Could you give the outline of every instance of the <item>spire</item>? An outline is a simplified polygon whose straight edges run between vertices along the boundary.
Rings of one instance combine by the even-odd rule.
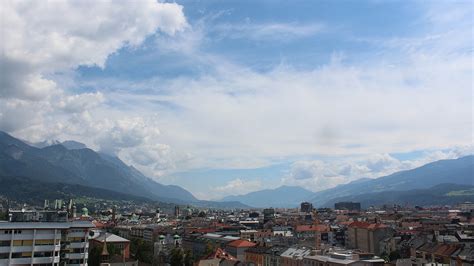
[[[104,234],[104,242],[101,254],[102,260],[102,262],[104,262],[108,261],[109,257],[109,253],[107,249],[107,236],[105,232]]]

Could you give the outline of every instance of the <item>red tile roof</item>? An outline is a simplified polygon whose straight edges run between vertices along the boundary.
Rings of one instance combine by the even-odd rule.
[[[235,240],[227,244],[229,246],[238,248],[247,247],[252,247],[256,245],[255,243],[245,240]]]
[[[387,228],[388,226],[384,224],[376,223],[370,223],[357,221],[353,221],[349,226],[349,227],[358,228],[363,228],[371,230],[373,230],[381,228]]]

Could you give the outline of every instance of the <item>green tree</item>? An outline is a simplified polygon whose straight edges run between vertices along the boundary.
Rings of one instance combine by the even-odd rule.
[[[175,248],[171,250],[170,255],[170,264],[173,266],[180,266],[184,265],[184,254],[181,248]]]
[[[186,250],[184,253],[184,264],[187,266],[192,266],[194,261],[193,262],[193,257],[191,252],[190,250]]]
[[[89,251],[89,257],[88,261],[89,265],[93,266],[97,266],[100,265],[101,259],[101,250],[99,246],[93,246]]]
[[[153,259],[153,245],[152,243],[148,243],[141,239],[134,239],[131,241],[130,248],[131,254],[132,254],[134,258],[142,262],[148,263],[152,263]]]

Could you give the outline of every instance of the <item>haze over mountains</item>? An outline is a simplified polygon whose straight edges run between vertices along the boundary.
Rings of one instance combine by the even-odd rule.
[[[312,202],[314,206],[323,207],[333,207],[334,202],[351,200],[362,202],[365,207],[376,204],[400,204],[407,203],[416,204],[416,202],[428,204],[461,202],[465,200],[474,201],[474,193],[466,193],[461,197],[455,194],[439,202],[440,197],[433,197],[434,192],[445,194],[460,188],[467,190],[473,189],[474,183],[474,156],[470,155],[454,160],[441,160],[410,170],[398,172],[390,175],[374,179],[360,179],[352,182],[314,193],[299,187],[282,187],[271,190],[262,190],[243,195],[226,197],[222,200],[239,201],[251,206],[266,207],[280,207],[297,206],[297,202],[306,201]],[[441,184],[446,184],[445,186],[435,187]],[[410,194],[411,200],[406,197]]]
[[[42,182],[73,184],[104,189],[160,201],[186,204],[207,205],[214,205],[220,206],[223,204],[197,200],[189,191],[177,186],[160,184],[145,176],[136,169],[123,163],[119,158],[84,148],[79,143],[71,141],[60,143],[52,143],[52,145],[39,148],[29,145],[22,141],[11,136],[4,132],[0,132],[0,176],[5,182],[7,177],[23,177]],[[245,207],[238,203],[234,203],[238,206]]]
[[[76,185],[75,189],[83,194],[88,190],[111,197],[138,199],[145,199],[182,204],[193,204],[199,206],[244,208],[249,206],[256,207],[296,207],[301,201],[310,201],[316,206],[331,206],[338,201],[360,201],[364,207],[376,204],[437,204],[450,204],[467,200],[474,201],[474,156],[472,155],[453,160],[441,160],[411,170],[403,171],[375,179],[360,179],[353,182],[317,192],[313,192],[300,187],[284,186],[274,189],[267,189],[242,195],[224,197],[221,202],[203,201],[196,198],[188,191],[178,186],[160,184],[144,175],[132,166],[126,165],[117,157],[94,151],[75,141],[56,142],[47,142],[31,145],[0,131],[0,182],[3,187],[10,186],[9,190],[2,189],[0,193],[21,196],[13,190],[33,191],[39,187],[50,187],[43,184],[54,183],[51,187],[68,193],[75,192],[69,185]],[[13,186],[17,182],[20,186]]]
[[[238,201],[250,206],[257,207],[285,207],[292,208],[299,205],[302,202],[314,195],[314,193],[310,191],[300,187],[294,186],[282,186],[275,189],[267,189],[248,193],[248,194],[236,196],[228,196],[221,199],[224,201]]]

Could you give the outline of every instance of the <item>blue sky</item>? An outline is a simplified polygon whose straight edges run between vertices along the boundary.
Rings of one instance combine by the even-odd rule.
[[[97,150],[112,153],[162,183],[181,185],[200,198],[211,199],[284,185],[298,185],[316,191],[364,177],[372,178],[415,167],[434,160],[457,157],[472,153],[472,32],[473,4],[469,1],[183,1],[165,3],[152,0],[117,1],[113,8],[106,2],[88,4],[96,5],[93,12],[85,12],[87,5],[70,2],[61,6],[53,3],[11,3],[6,9],[2,64],[13,70],[5,74],[5,89],[0,96],[0,128],[30,141],[49,139],[76,139]]]

